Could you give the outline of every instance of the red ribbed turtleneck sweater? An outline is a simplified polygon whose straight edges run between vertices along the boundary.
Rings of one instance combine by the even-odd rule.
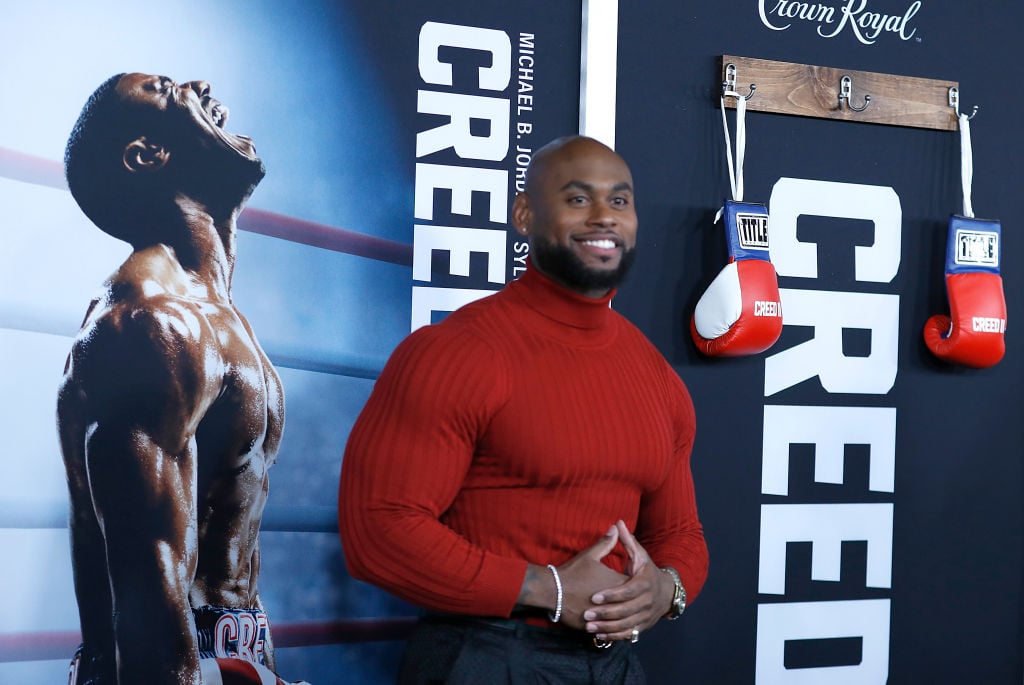
[[[376,584],[414,604],[437,611],[507,617],[517,601],[528,563],[559,565],[595,542],[621,517],[658,565],[676,567],[691,600],[698,594],[706,577],[708,557],[696,508],[689,461],[695,424],[692,402],[680,378],[638,329],[608,306],[612,295],[597,300],[570,292],[531,267],[501,292],[452,312],[442,323],[418,329],[396,348],[350,434],[343,461],[339,497],[339,524],[346,560],[351,576]],[[604,562],[622,573],[628,556],[620,545]]]

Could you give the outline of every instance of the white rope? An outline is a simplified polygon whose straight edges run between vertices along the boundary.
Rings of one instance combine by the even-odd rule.
[[[721,98],[721,108],[730,185],[733,200],[739,202],[743,200],[744,189],[743,182],[743,170],[746,140],[745,123],[746,99],[738,93],[731,91],[726,91]],[[725,97],[736,97],[736,149],[734,166],[732,143],[726,114]],[[719,222],[724,207],[716,214],[715,223]]]
[[[731,190],[733,201],[743,201],[743,169],[745,154],[745,121],[746,99],[737,93],[727,92],[721,97],[721,107]],[[733,160],[732,144],[726,115],[725,96],[736,97],[736,140],[735,167]]]
[[[971,197],[973,177],[973,156],[971,143],[969,119],[967,115],[959,114],[959,125],[961,145],[961,172],[963,199],[963,216],[970,218],[974,217]]]

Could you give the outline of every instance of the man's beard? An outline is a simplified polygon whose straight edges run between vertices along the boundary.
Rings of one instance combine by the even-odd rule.
[[[536,241],[531,252],[531,258],[539,270],[572,289],[582,292],[597,290],[606,290],[616,288],[625,278],[635,258],[635,247],[624,250],[617,267],[610,270],[591,269],[567,246],[546,241]]]

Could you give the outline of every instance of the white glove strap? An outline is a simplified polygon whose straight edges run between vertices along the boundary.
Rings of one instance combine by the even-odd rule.
[[[966,114],[958,114],[961,146],[961,170],[963,201],[963,217],[974,218],[971,196],[973,177],[973,156],[971,142],[969,118]]]
[[[743,168],[745,153],[745,121],[746,99],[738,93],[728,91],[721,96],[721,106],[726,152],[733,201],[743,201]],[[732,143],[726,115],[725,97],[736,97],[736,161],[734,166],[733,158]]]

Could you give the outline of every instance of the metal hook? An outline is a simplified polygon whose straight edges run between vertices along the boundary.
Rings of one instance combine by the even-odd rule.
[[[864,95],[864,104],[859,107],[853,106],[851,100],[852,84],[852,80],[848,75],[844,75],[841,79],[840,86],[840,92],[838,96],[838,108],[841,110],[844,104],[853,112],[862,112],[870,105],[871,99],[870,95]]]
[[[726,79],[722,84],[723,91],[722,93],[723,97],[727,96],[741,98],[745,100],[749,100],[754,96],[756,89],[756,84],[750,84],[749,94],[745,96],[736,91],[736,86],[737,70],[736,65],[729,62],[726,66]]]
[[[948,100],[949,106],[953,107],[957,117],[959,119],[960,114],[959,103],[959,92],[957,87],[950,87],[948,93]],[[977,114],[979,107],[974,104],[970,115],[966,115],[968,120],[972,120]]]

